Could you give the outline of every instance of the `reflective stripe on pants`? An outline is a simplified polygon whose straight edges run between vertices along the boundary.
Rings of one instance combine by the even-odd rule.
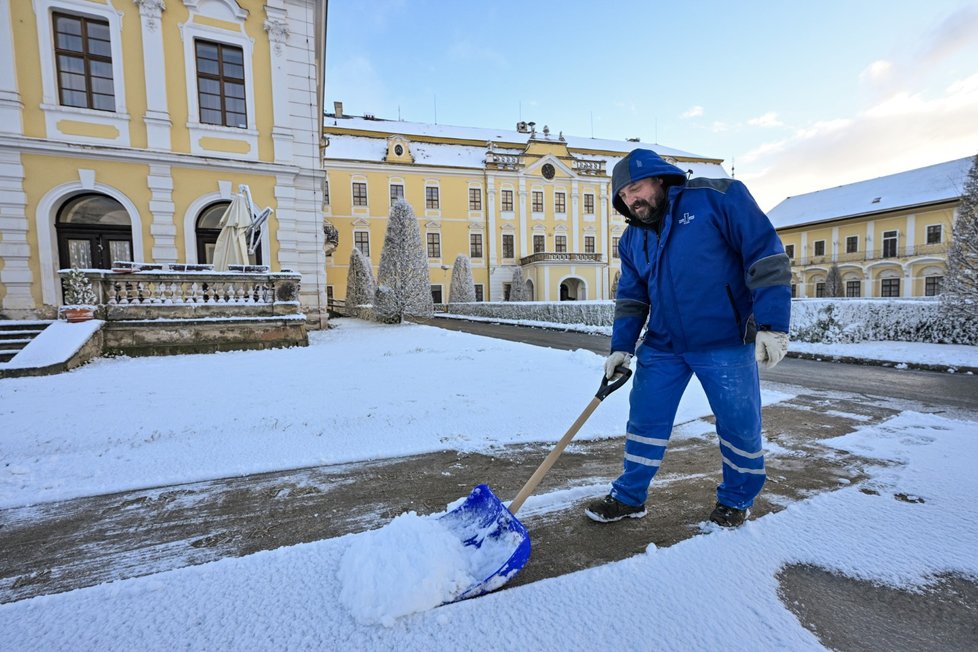
[[[642,344],[636,353],[636,371],[632,381],[623,473],[612,485],[612,496],[626,504],[639,505],[646,501],[649,487],[663,459],[680,402],[691,377],[695,374],[706,395],[715,416],[722,462],[722,482],[717,488],[717,499],[724,504],[740,509],[750,507],[765,482],[762,442],[759,380],[753,344],[710,351],[679,354],[662,353]]]

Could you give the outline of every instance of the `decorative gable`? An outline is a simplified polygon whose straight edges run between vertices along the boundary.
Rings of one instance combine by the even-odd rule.
[[[410,150],[410,144],[408,140],[402,136],[398,135],[394,135],[387,138],[387,151],[384,161],[391,163],[402,163],[409,164],[414,163],[414,158]]]

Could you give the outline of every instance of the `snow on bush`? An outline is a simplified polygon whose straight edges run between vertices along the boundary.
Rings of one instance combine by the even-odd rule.
[[[940,315],[938,302],[933,300],[804,299],[792,301],[790,336],[794,342],[854,343],[864,341],[902,341],[978,345],[978,316],[961,316],[949,319]],[[614,301],[535,302],[500,302],[447,305],[447,311],[454,314],[519,321],[611,326],[613,322]]]
[[[831,343],[855,343],[863,341],[901,341],[958,344],[978,344],[978,318],[974,315],[948,319],[941,316],[938,302],[931,300],[907,300],[893,301],[865,299],[827,300],[796,300],[792,302],[790,336],[793,341]]]
[[[512,275],[510,292],[508,301],[513,302],[517,302],[524,301],[525,297],[525,278],[521,267],[516,267]]]
[[[370,312],[374,298],[376,286],[369,260],[358,248],[354,247],[351,253],[346,296],[346,303],[347,313],[351,316],[358,316],[363,317]]]
[[[476,301],[475,292],[474,281],[471,269],[471,265],[468,257],[460,253],[456,258],[453,267],[449,296],[449,303],[466,303]]]
[[[943,283],[941,302],[942,313],[951,318],[957,317],[974,318],[978,313],[978,156],[976,156],[969,171],[958,209],[947,258],[947,269]]]
[[[374,306],[375,314],[383,321],[391,323],[400,322],[405,315],[431,317],[433,310],[427,255],[421,236],[420,228],[411,205],[401,199],[392,205],[379,267]]]
[[[533,302],[500,302],[465,304],[450,304],[447,308],[448,313],[511,320],[546,322],[569,324],[582,324],[592,326],[611,326],[615,303],[611,301]]]

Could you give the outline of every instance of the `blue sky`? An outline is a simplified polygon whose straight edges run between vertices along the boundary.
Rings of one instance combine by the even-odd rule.
[[[962,0],[856,0],[809,3],[777,1],[669,3],[641,2],[407,0],[332,0],[329,5],[327,72],[327,111],[340,99],[348,114],[454,125],[512,129],[520,119],[569,134],[622,140],[632,137],[724,160],[727,171],[746,182],[765,210],[789,196],[978,154],[978,3]]]

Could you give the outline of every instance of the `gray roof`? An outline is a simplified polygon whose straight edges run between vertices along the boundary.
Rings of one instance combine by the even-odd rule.
[[[878,178],[854,183],[787,198],[768,212],[769,218],[777,229],[842,218],[853,217],[956,200],[961,197],[974,156],[959,159]]]

